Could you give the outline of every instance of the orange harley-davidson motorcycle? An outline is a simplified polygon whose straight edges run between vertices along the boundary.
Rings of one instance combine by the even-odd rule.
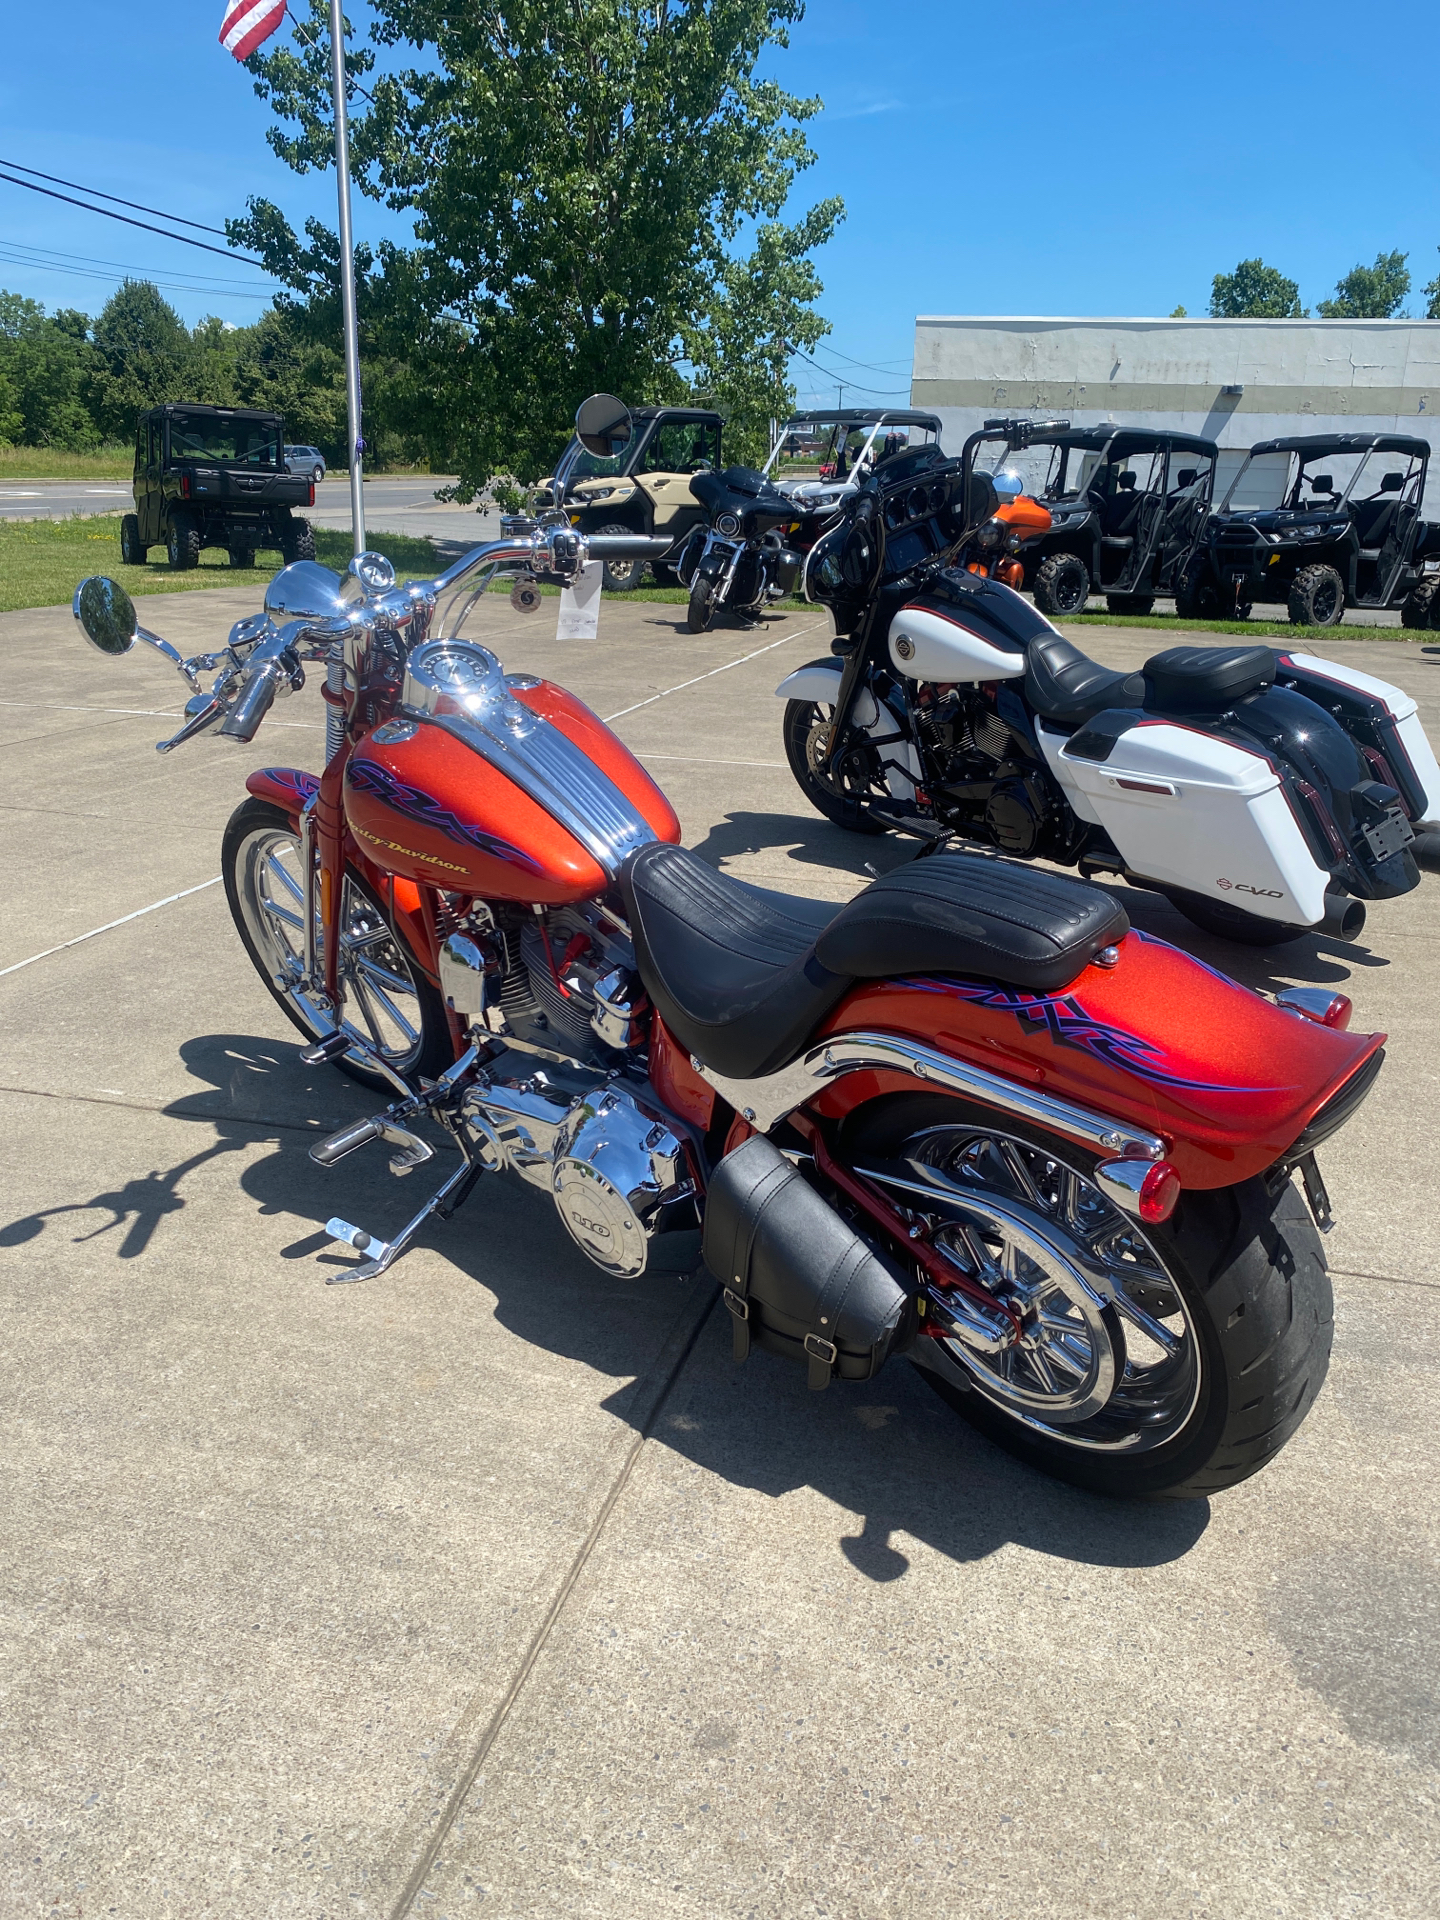
[[[478,1184],[505,1169],[546,1192],[584,1255],[613,1277],[708,1264],[721,1284],[741,1357],[754,1343],[805,1363],[813,1386],[868,1377],[892,1354],[907,1353],[958,1412],[1023,1457],[1078,1484],[1122,1495],[1205,1495],[1256,1472],[1297,1429],[1323,1383],[1331,1337],[1331,1296],[1315,1227],[1329,1220],[1314,1149],[1353,1113],[1380,1070],[1382,1036],[1347,1033],[1348,1001],[1318,990],[1262,998],[1130,926],[1112,895],[1075,879],[979,854],[932,849],[840,906],[766,892],[722,875],[682,848],[673,808],[617,737],[562,687],[504,670],[463,628],[497,565],[570,574],[591,553],[625,557],[638,541],[584,539],[559,521],[479,548],[435,582],[397,587],[388,561],[363,553],[342,577],[306,561],[285,569],[219,652],[187,661],[138,625],[123,588],[92,578],[75,595],[81,628],[109,654],[145,640],[167,653],[195,689],[181,733],[251,739],[276,695],[301,684],[307,659],[326,663],[330,727],[323,771],[271,767],[253,775],[223,840],[224,879],[236,926],[265,985],[309,1040],[304,1060],[330,1063],[393,1094],[385,1109],[311,1149],[320,1167],[380,1140],[403,1173],[452,1148],[440,1188],[388,1244],[340,1219],[328,1231],[363,1257],[337,1280],[381,1275],[431,1216],[447,1219]],[[619,402],[594,402],[576,419],[582,442],[613,452],[629,425]]]

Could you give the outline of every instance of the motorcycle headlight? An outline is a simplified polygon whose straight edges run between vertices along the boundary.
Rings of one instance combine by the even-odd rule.
[[[727,537],[735,537],[740,531],[741,523],[739,518],[733,513],[726,512],[718,515],[715,524],[716,530],[721,534]]]
[[[999,546],[1006,533],[1006,526],[997,518],[992,517],[981,524],[975,535],[976,544],[983,549],[992,549]]]

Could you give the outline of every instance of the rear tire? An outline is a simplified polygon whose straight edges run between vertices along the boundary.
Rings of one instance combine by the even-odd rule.
[[[1184,620],[1212,621],[1220,617],[1219,601],[1214,582],[1207,567],[1197,566],[1192,562],[1177,586],[1175,600],[1177,617]]]
[[[1431,627],[1436,612],[1435,601],[1436,588],[1440,585],[1440,574],[1423,578],[1406,596],[1401,605],[1400,613],[1402,626],[1414,630],[1425,630]]]
[[[1141,594],[1106,594],[1107,608],[1112,614],[1141,616],[1150,614],[1153,610],[1156,596]]]
[[[129,566],[145,566],[149,550],[140,543],[138,516],[131,514],[123,517],[120,530],[120,550],[121,564]]]
[[[1326,627],[1336,625],[1342,620],[1345,609],[1345,591],[1343,579],[1334,568],[1322,563],[1302,569],[1291,584],[1288,599],[1289,618],[1293,624]]]
[[[1053,617],[1077,614],[1083,611],[1091,590],[1089,571],[1080,556],[1066,552],[1051,555],[1042,561],[1036,571],[1032,590],[1035,605],[1042,612]]]
[[[714,592],[714,583],[702,576],[695,579],[690,590],[687,612],[687,627],[692,634],[707,631],[713,619],[715,609]]]
[[[1180,889],[1165,888],[1165,896],[1187,919],[1207,933],[1253,947],[1265,947],[1288,943],[1311,931],[1309,927],[1273,921],[1239,907]]]
[[[1243,1481],[1269,1462],[1301,1426],[1325,1381],[1333,1335],[1333,1298],[1322,1249],[1308,1210],[1288,1178],[1271,1188],[1261,1176],[1227,1189],[1184,1192],[1169,1222],[1145,1227],[1114,1210],[1092,1182],[1097,1157],[1037,1129],[950,1097],[901,1094],[862,1110],[841,1136],[844,1160],[921,1158],[943,1169],[957,1187],[1028,1209],[1055,1246],[1101,1251],[1109,1303],[1101,1314],[1076,1312],[1055,1287],[1046,1294],[1051,1318],[1025,1318],[1033,1344],[1049,1359],[1057,1410],[1086,1358],[1115,1343],[1121,1363],[1108,1399],[1088,1416],[1071,1407],[1065,1419],[1045,1420],[1045,1390],[1020,1347],[1010,1367],[923,1334],[926,1380],[960,1416],[1026,1463],[1096,1494],[1127,1498],[1205,1498]],[[1000,1267],[1033,1287],[1044,1270],[1028,1259]],[[1049,1327],[1061,1330],[1072,1371],[1061,1372]],[[1145,1329],[1145,1317],[1174,1343],[1167,1352]],[[992,1236],[970,1228],[971,1253]],[[900,1203],[916,1207],[912,1187]]]
[[[288,565],[303,560],[314,560],[316,556],[315,538],[311,525],[304,517],[292,517],[287,526],[282,529],[280,540],[280,549],[283,561]]]
[[[201,531],[187,515],[175,514],[171,516],[167,539],[167,555],[170,567],[175,570],[189,570],[198,566],[202,549]]]
[[[860,800],[846,793],[819,771],[818,757],[829,737],[829,721],[834,711],[812,702],[793,700],[787,702],[783,723],[783,735],[786,757],[799,788],[813,807],[833,823],[849,831],[870,836],[884,835],[889,829],[872,819]]]
[[[641,585],[647,564],[643,559],[627,560],[603,561],[602,590],[617,593],[632,592]],[[614,522],[595,530],[598,536],[634,536],[636,528]]]
[[[437,1077],[453,1063],[454,1053],[446,1015],[440,997],[396,934],[377,942],[375,931],[388,925],[382,907],[354,870],[345,875],[340,980],[347,989],[345,1026],[377,1048],[401,1075]],[[303,947],[299,892],[298,835],[287,814],[270,803],[250,797],[229,819],[222,844],[222,873],[232,916],[248,955],[272,997],[300,1032],[312,1041],[330,1029],[327,1015],[274,985],[277,974],[299,979]],[[348,1060],[335,1063],[351,1078],[394,1097],[391,1084]],[[321,946],[317,932],[317,965]]]

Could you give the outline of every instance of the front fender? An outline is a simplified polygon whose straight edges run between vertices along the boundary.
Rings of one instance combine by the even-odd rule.
[[[319,776],[293,768],[270,767],[256,770],[247,777],[246,788],[251,795],[277,805],[294,819],[320,786]]]
[[[775,697],[785,700],[800,700],[826,705],[834,705],[843,670],[842,662],[833,658],[809,663],[792,672],[775,690]]]

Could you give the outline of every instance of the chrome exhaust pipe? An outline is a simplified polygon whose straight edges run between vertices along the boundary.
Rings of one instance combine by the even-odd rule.
[[[1346,895],[1327,891],[1324,915],[1314,930],[1340,940],[1349,941],[1356,939],[1363,930],[1366,920],[1366,909],[1362,902]]]

